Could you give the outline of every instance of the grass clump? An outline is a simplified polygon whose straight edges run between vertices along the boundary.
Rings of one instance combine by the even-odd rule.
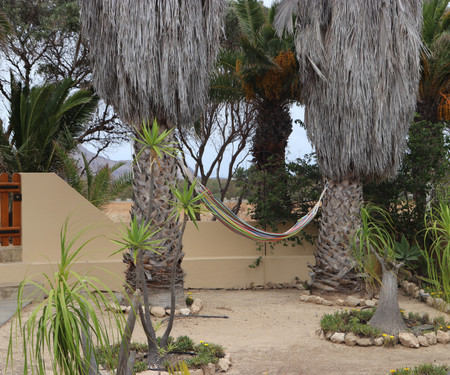
[[[336,312],[333,314],[326,314],[321,320],[320,324],[322,329],[325,333],[332,332],[350,332],[365,337],[376,337],[380,335],[380,330],[367,324],[375,312],[375,308],[362,310],[348,310],[340,312]]]
[[[393,370],[390,370],[390,374],[397,375],[447,375],[448,367],[449,366],[441,365],[427,364],[424,364],[411,368],[406,367]]]

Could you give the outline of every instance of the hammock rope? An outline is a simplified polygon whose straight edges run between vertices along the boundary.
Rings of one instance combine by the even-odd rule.
[[[184,165],[180,166],[189,179],[196,182],[196,190],[202,196],[201,200],[209,211],[215,216],[218,221],[234,232],[249,239],[265,242],[279,241],[293,236],[297,234],[314,219],[317,213],[324,195],[327,189],[328,183],[326,183],[318,201],[308,214],[299,219],[290,229],[282,233],[277,233],[265,231],[261,229],[253,227],[240,218],[233,212],[208,189],[200,183]]]

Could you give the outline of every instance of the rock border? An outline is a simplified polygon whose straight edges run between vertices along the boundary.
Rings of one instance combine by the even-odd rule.
[[[348,346],[360,346],[364,347],[375,346],[393,346],[399,344],[407,348],[413,348],[426,347],[440,343],[444,345],[450,343],[450,332],[445,332],[439,329],[437,333],[431,332],[416,336],[413,332],[400,332],[398,337],[388,336],[382,336],[374,338],[361,337],[351,332],[347,333],[341,332],[332,332],[330,331],[325,334],[321,329],[319,335],[320,339],[325,339],[337,344],[344,344]]]
[[[424,289],[419,288],[415,283],[410,282],[406,280],[400,281],[400,287],[403,292],[407,295],[411,297],[426,303],[427,305],[436,309],[441,312],[445,313],[450,314],[450,303],[446,303],[442,298],[437,297],[433,297],[428,293],[425,292]]]
[[[354,308],[357,307],[375,307],[378,303],[378,299],[361,299],[351,296],[347,296],[345,300],[343,299],[337,299],[334,301],[328,300],[320,296],[303,294],[305,295],[300,296],[300,301],[310,303],[312,303],[329,306],[345,306]]]

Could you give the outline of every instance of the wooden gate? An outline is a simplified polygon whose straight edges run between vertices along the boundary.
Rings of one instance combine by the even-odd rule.
[[[11,179],[11,181],[7,173],[2,173],[0,176],[0,209],[1,213],[0,224],[0,242],[1,246],[9,246],[11,242],[14,246],[21,245],[21,183],[20,174],[14,174]]]

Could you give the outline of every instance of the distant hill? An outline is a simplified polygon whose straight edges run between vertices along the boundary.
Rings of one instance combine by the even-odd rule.
[[[97,156],[91,163],[91,168],[95,171],[107,165],[111,167],[122,161],[117,161],[106,158],[101,156]],[[81,153],[82,153],[86,156],[87,160],[91,160],[96,154],[88,150],[84,146],[80,145],[78,147],[79,152],[72,155],[72,156],[78,163],[81,167],[83,165]],[[114,177],[118,177],[124,174],[132,171],[131,160],[124,160],[125,164],[114,172],[113,175]]]

